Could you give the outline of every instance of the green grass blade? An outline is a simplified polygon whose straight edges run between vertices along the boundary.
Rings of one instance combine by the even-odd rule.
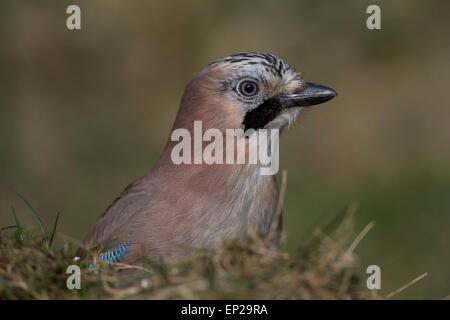
[[[43,234],[46,241],[48,244],[48,240],[47,233],[43,225],[42,221],[36,211],[26,199],[18,192],[13,189],[3,185],[0,185],[0,187],[1,187],[15,194],[26,204],[33,214],[37,221]]]
[[[49,247],[51,247],[53,242],[56,231],[56,229],[58,222],[60,214],[60,212],[58,212],[55,220],[55,224],[54,222],[52,233],[50,238]]]
[[[12,214],[13,212],[14,219],[16,223],[16,227],[18,228],[18,233],[19,231],[20,239],[23,241],[24,240],[22,232],[22,228],[19,220],[15,211],[14,207],[12,206],[11,205]]]
[[[15,210],[13,206],[11,206],[11,208],[15,222],[17,227],[20,228],[21,228],[21,225],[17,216]]]

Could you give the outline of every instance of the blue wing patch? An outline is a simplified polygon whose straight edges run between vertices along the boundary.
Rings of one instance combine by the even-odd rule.
[[[99,261],[104,261],[108,264],[113,264],[119,262],[125,257],[129,250],[127,252],[127,250],[131,245],[132,244],[128,241],[119,246],[101,254],[99,257]]]
[[[126,241],[119,246],[111,249],[101,254],[100,253],[99,259],[100,261],[104,261],[109,265],[119,262],[124,259],[126,255],[129,251],[129,249],[131,246],[131,241]],[[94,270],[94,264],[90,263],[88,268],[90,271]]]

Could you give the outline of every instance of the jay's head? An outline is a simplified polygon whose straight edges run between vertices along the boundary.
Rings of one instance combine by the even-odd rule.
[[[271,54],[262,54],[246,52],[229,56],[213,62],[204,68],[187,86],[175,124],[175,128],[192,128],[193,121],[202,120],[204,128],[233,129],[248,129],[277,128],[281,129],[294,121],[301,110],[307,107],[325,102],[337,95],[334,90],[327,87],[306,82],[301,78],[301,74],[293,69],[281,59]]]

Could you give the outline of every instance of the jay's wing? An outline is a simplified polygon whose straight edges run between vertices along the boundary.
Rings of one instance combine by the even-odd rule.
[[[125,223],[131,220],[133,216],[145,209],[155,199],[155,195],[159,193],[152,189],[150,184],[144,184],[142,177],[128,186],[113,202],[100,217],[92,229],[88,234],[83,242],[83,248],[78,249],[76,256],[83,257],[85,253],[85,249],[95,249],[102,246],[105,252],[116,247],[120,247],[125,243],[131,245],[133,235],[122,234],[121,230]]]

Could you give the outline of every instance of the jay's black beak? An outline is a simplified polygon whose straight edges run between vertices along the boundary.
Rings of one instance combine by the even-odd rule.
[[[292,94],[282,95],[279,97],[280,101],[284,108],[299,107],[303,107],[315,105],[323,103],[331,99],[337,95],[336,91],[328,87],[308,82],[307,81],[306,86],[307,87],[302,90]]]

